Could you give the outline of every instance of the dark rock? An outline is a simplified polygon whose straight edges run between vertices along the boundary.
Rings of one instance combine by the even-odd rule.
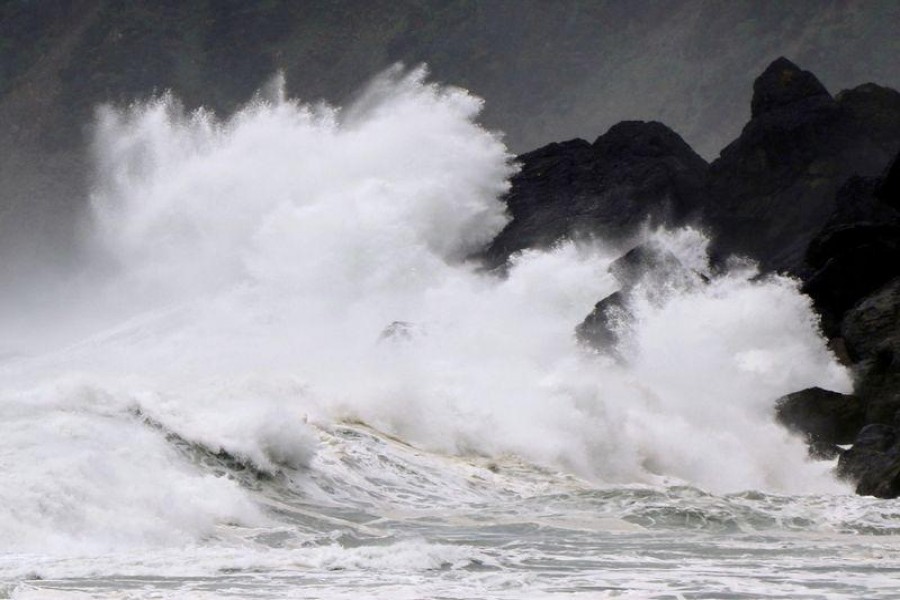
[[[828,460],[828,461],[837,459],[843,454],[844,450],[837,445],[828,443],[813,439],[808,441],[809,445],[808,450],[809,457],[815,460]]]
[[[619,332],[623,327],[627,327],[631,319],[625,303],[625,294],[621,291],[617,291],[601,300],[597,303],[592,311],[576,328],[576,335],[579,341],[597,350],[619,358],[616,347],[620,339]]]
[[[838,473],[857,482],[857,493],[887,498],[897,497],[900,493],[900,436],[897,428],[900,424],[900,278],[899,276],[857,304],[845,314],[841,327],[849,356],[854,362],[856,392],[866,405],[865,426],[858,434],[852,448],[841,455]]]
[[[894,427],[890,425],[880,424],[871,424],[860,430],[854,441],[854,447],[860,450],[871,450],[881,452],[887,451],[897,442],[897,433]]]
[[[900,352],[900,277],[897,277],[861,302],[846,314],[842,324],[842,331],[849,356],[856,362],[874,360],[879,352],[885,349],[893,349]]]
[[[804,434],[809,442],[824,446],[853,443],[857,433],[865,423],[866,405],[860,398],[814,387],[790,394],[778,400],[776,404],[776,416],[779,421],[793,431]]]
[[[802,290],[812,298],[816,308],[822,319],[823,330],[828,337],[840,336],[841,324],[845,314],[851,307],[894,277],[900,275],[900,237],[896,233],[877,227],[862,225],[837,232],[837,237],[842,237],[846,245],[805,282]]]
[[[880,386],[870,386],[867,390],[864,386],[862,390],[868,398],[868,403],[866,415],[866,419],[867,423],[876,424],[887,424],[894,423],[898,411],[900,411],[900,391],[895,388],[888,389],[882,382]],[[895,385],[897,380],[896,376],[890,378]]]
[[[845,340],[840,336],[829,337],[827,344],[828,349],[833,353],[838,362],[845,366],[849,366],[852,364],[852,360],[849,356],[846,346]]]
[[[598,237],[608,242],[623,242],[634,236],[644,223],[683,223],[693,215],[702,201],[707,165],[678,135],[664,125],[654,122],[623,122],[614,126],[592,144],[580,139],[549,145],[519,157],[521,171],[511,179],[512,187],[506,198],[511,220],[486,251],[484,258],[489,267],[502,266],[513,253],[529,248],[546,248],[561,240]]]
[[[794,108],[798,103],[811,104],[831,101],[831,96],[825,88],[814,75],[807,71],[802,71],[790,61],[783,57],[779,57],[769,65],[754,83],[753,88],[754,93],[751,104],[751,114],[754,119],[766,113],[787,108]]]
[[[882,178],[853,176],[843,185],[837,195],[835,209],[822,229],[814,238],[807,249],[806,260],[813,273],[805,282],[803,289],[813,300],[822,320],[823,329],[828,337],[839,335],[840,324],[846,311],[890,280],[900,275],[900,212],[882,200],[879,194],[884,187],[889,175],[889,168]]]
[[[638,283],[646,274],[653,274],[659,277],[665,277],[679,273],[685,270],[682,264],[676,256],[670,252],[659,249],[649,244],[642,244],[633,248],[625,254],[611,263],[609,270],[623,289],[628,290]]]
[[[900,153],[899,153],[886,172],[882,182],[876,193],[877,197],[887,204],[897,209],[900,209]]]
[[[881,228],[895,235],[900,229],[900,212],[884,202],[875,194],[883,184],[883,178],[854,176],[849,178],[839,190],[836,196],[835,207],[822,229],[812,241],[807,251],[806,261],[815,268],[820,268],[831,258],[840,253],[843,248],[859,244],[871,238],[871,234]]]
[[[412,323],[405,321],[393,321],[381,332],[378,338],[379,342],[384,341],[404,342],[412,340],[419,332],[417,326]]]
[[[686,268],[674,254],[651,243],[646,243],[635,247],[611,263],[608,270],[620,285],[620,290],[599,301],[583,322],[576,327],[576,336],[581,342],[621,360],[616,346],[620,340],[619,333],[630,326],[632,317],[628,309],[628,303],[636,287],[641,285],[647,298],[654,302],[661,301],[674,291],[683,290],[708,281],[703,275]]]
[[[900,148],[900,93],[869,83],[832,98],[814,76],[783,58],[775,61],[754,84],[753,116],[738,139],[724,149],[709,171],[709,200],[705,210],[705,220],[717,235],[712,249],[717,260],[733,254],[747,256],[758,261],[764,271],[786,271],[795,275],[810,276],[812,268],[804,261],[809,243],[833,214],[837,190],[851,175],[874,176],[879,174]]]
[[[900,493],[900,446],[896,429],[893,425],[873,424],[865,426],[859,433],[852,448],[844,452],[839,458],[837,471],[840,476],[856,482],[856,493],[884,498],[896,498]]]

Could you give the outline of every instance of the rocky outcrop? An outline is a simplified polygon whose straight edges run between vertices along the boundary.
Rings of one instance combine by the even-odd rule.
[[[619,290],[599,301],[589,315],[576,328],[576,335],[581,343],[621,361],[623,358],[617,347],[623,332],[627,331],[631,324],[632,318],[628,305],[638,286],[649,300],[659,302],[675,290],[683,290],[707,281],[705,276],[685,267],[673,253],[649,242],[635,247],[610,264],[608,270],[620,286]]]
[[[810,458],[822,460],[832,460],[843,455],[844,451],[840,446],[854,444],[859,432],[867,424],[868,400],[855,395],[849,395],[814,387],[790,394],[781,398],[776,402],[775,413],[777,421],[789,429],[803,436],[809,447]],[[841,474],[845,477],[851,477],[850,471]]]
[[[806,436],[808,441],[812,444],[824,446],[851,444],[865,423],[866,405],[860,398],[814,387],[787,395],[776,402],[776,416],[779,422],[791,429]]]
[[[702,201],[707,165],[677,134],[662,124],[653,122],[623,122],[613,127],[592,144],[580,139],[549,145],[519,157],[521,170],[512,180],[512,187],[506,198],[511,221],[495,239],[484,254],[489,267],[502,266],[512,254],[527,248],[545,248],[563,239],[599,237],[606,241],[624,241],[635,234],[644,223],[677,223],[685,221],[696,212]]]
[[[699,217],[714,238],[713,260],[723,262],[731,255],[745,256],[758,262],[762,274],[780,271],[798,276],[822,318],[822,328],[837,356],[852,368],[856,379],[853,396],[812,388],[780,399],[775,410],[780,422],[807,437],[814,457],[841,458],[841,474],[859,482],[859,493],[898,494],[893,465],[900,403],[900,151],[900,92],[869,83],[832,96],[815,76],[780,57],[755,81],[750,122],[709,168],[675,133],[658,123],[627,122],[613,127],[592,145],[582,139],[550,145],[520,157],[522,166],[506,199],[512,220],[484,253],[489,267],[503,266],[511,255],[526,248],[546,247],[564,239],[599,237],[626,243],[646,221],[679,225]],[[664,298],[668,290],[703,283],[704,276],[685,269],[674,256],[647,245],[635,247],[609,267],[621,289],[599,301],[575,331],[581,343],[622,361],[621,336],[627,333],[632,317],[629,310],[636,293],[652,302]],[[853,443],[846,453],[839,446]]]
[[[849,356],[854,360],[857,393],[868,400],[867,423],[894,424],[900,410],[900,278],[896,278],[851,309],[844,318],[841,328]]]
[[[835,210],[823,229],[814,237],[807,250],[806,261],[812,273],[804,283],[803,291],[813,299],[817,310],[822,317],[823,328],[828,338],[839,335],[840,324],[847,310],[890,280],[900,275],[900,212],[881,200],[876,194],[883,184],[883,179],[853,176],[838,192]]]
[[[854,374],[855,397],[815,402],[815,411],[827,411],[842,424],[859,430],[850,449],[840,455],[838,474],[857,483],[857,493],[882,497],[896,497],[900,492],[900,328],[900,212],[895,208],[898,156],[879,178],[852,177],[838,195],[836,208],[823,229],[813,240],[807,252],[807,262],[816,270],[803,286],[822,316],[823,329],[828,336],[841,342]],[[808,428],[813,420],[809,414],[797,413],[794,418]],[[785,405],[800,410],[800,403],[784,400],[779,406],[779,418]]]
[[[857,363],[870,361],[887,353],[900,352],[900,278],[896,278],[862,301],[847,313],[842,323],[841,330],[850,357]]]
[[[834,211],[837,191],[852,175],[877,176],[900,147],[900,93],[872,84],[866,84],[832,97],[815,76],[780,57],[755,81],[751,118],[739,138],[724,149],[709,171],[709,199],[704,218],[717,234],[713,253],[721,258],[734,253],[758,260],[765,271],[784,271],[799,275],[808,275],[805,254],[810,241],[820,231]]]

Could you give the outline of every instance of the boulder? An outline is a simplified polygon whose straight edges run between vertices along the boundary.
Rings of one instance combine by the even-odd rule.
[[[868,400],[866,423],[893,423],[894,416],[900,409],[900,277],[898,277],[855,306],[846,314],[841,328],[849,356],[855,361],[856,391]]]
[[[632,121],[617,124],[592,144],[580,139],[549,145],[519,157],[521,171],[511,179],[511,188],[505,199],[512,219],[486,250],[483,257],[489,269],[503,265],[513,253],[529,248],[546,248],[563,239],[600,238],[607,242],[625,242],[634,236],[645,223],[683,223],[693,215],[702,201],[707,165],[675,132],[660,123]]]
[[[817,446],[826,446],[851,444],[865,423],[866,405],[859,397],[813,387],[781,397],[776,404],[776,418],[786,427],[805,436],[808,442]]]

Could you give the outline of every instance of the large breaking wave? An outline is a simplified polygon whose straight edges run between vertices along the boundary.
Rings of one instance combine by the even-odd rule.
[[[320,430],[338,422],[361,422],[429,453],[496,459],[512,456],[600,484],[689,484],[715,491],[766,490],[804,493],[841,489],[823,464],[809,463],[804,446],[772,421],[772,402],[782,394],[813,385],[847,390],[849,378],[826,349],[808,300],[787,277],[756,279],[747,267],[716,275],[707,268],[704,235],[691,229],[646,234],[710,280],[659,295],[649,281],[635,290],[618,362],[577,343],[573,329],[617,284],[605,269],[618,253],[602,245],[566,244],[517,256],[506,277],[483,272],[470,260],[506,223],[501,197],[515,168],[501,138],[476,124],[481,102],[463,90],[428,83],[422,70],[383,74],[347,108],[308,105],[285,97],[278,83],[232,117],[223,120],[203,110],[186,114],[172,96],[99,113],[95,138],[96,178],[90,239],[97,264],[85,274],[87,301],[58,319],[87,318],[102,325],[94,336],[60,351],[5,363],[0,411],[0,449],[11,484],[0,489],[0,536],[12,547],[142,545],[203,538],[219,523],[261,524],[269,519],[238,479],[211,472],[178,447],[198,447],[262,473],[304,475],[328,465],[317,461]]]

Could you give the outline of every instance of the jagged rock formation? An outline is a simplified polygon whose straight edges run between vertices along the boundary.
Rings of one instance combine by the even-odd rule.
[[[720,259],[736,253],[758,261],[763,272],[784,271],[801,277],[822,318],[823,331],[856,375],[854,395],[810,388],[779,400],[775,414],[782,423],[807,437],[813,457],[841,459],[841,474],[858,482],[858,493],[884,495],[900,494],[900,429],[900,252],[900,92],[868,83],[832,97],[815,76],[780,57],[755,81],[750,123],[709,168],[672,132],[659,123],[626,122],[615,127],[592,144],[579,140],[550,145],[520,157],[523,166],[507,198],[511,221],[486,252],[489,266],[502,265],[512,253],[526,248],[545,247],[561,239],[595,237],[627,239],[645,220],[678,224],[700,217],[715,237],[715,249]],[[575,331],[580,341],[622,361],[618,337],[629,325],[628,300],[637,284],[671,288],[669,278],[684,275],[685,269],[654,248],[635,247],[610,268],[622,289],[600,301]],[[687,273],[694,283],[703,282],[702,274]],[[844,453],[838,446],[852,443],[854,448]]]
[[[740,254],[755,258],[766,271],[785,271],[800,275],[808,274],[805,256],[809,243],[834,212],[836,192],[851,175],[873,176],[878,174],[897,151],[900,140],[900,93],[872,84],[866,84],[832,97],[813,74],[801,69],[785,58],[778,58],[754,83],[751,119],[739,137],[722,151],[720,158],[711,164],[709,175],[709,199],[704,216],[717,234],[714,252],[718,255]]]
[[[562,239],[599,237],[605,241],[624,241],[635,235],[643,223],[682,223],[696,213],[703,199],[707,163],[668,127],[656,122],[623,122],[613,127],[592,144],[580,139],[549,145],[519,157],[521,170],[512,180],[512,188],[505,200],[512,219],[487,249],[485,256],[489,266],[494,267],[504,264],[511,254],[527,248],[545,248]]]
[[[868,401],[866,419],[868,423],[893,424],[900,413],[900,278],[896,278],[854,306],[844,318],[841,329],[848,353],[854,363],[857,393]]]

